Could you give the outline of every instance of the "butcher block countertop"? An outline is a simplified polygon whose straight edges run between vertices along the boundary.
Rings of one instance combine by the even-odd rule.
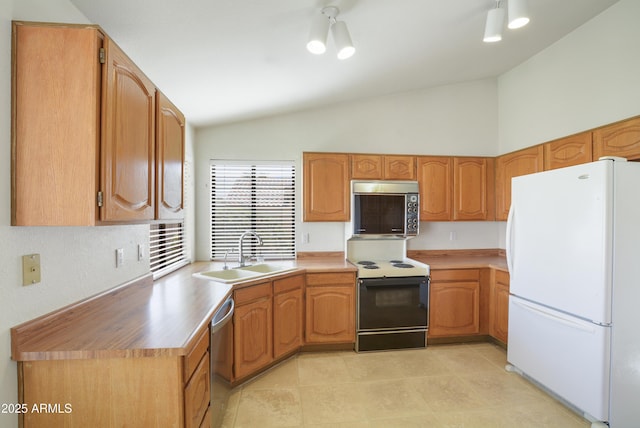
[[[18,361],[173,356],[186,355],[191,346],[207,327],[215,312],[232,292],[234,287],[243,287],[277,277],[270,276],[230,285],[193,277],[192,273],[222,268],[223,263],[213,262],[197,262],[186,266],[154,282],[150,274],[17,326],[11,329],[12,359]],[[293,261],[277,262],[297,268],[277,276],[282,277],[304,272],[358,271],[355,267],[346,261],[341,252],[336,255],[309,256]],[[228,265],[235,268],[237,261]]]

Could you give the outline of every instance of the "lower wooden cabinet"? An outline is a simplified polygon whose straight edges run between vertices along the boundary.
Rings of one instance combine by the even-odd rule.
[[[31,411],[33,404],[42,403],[60,407],[54,411],[38,412],[30,411],[20,415],[19,426],[24,427],[88,427],[108,426],[172,427],[192,427],[209,426],[210,389],[209,372],[209,330],[205,329],[190,348],[187,356],[158,356],[123,358],[106,358],[24,361],[18,362],[19,392],[19,401],[28,405]]]
[[[306,309],[305,342],[309,344],[344,343],[355,343],[355,319],[356,313],[355,298],[356,294],[355,273],[312,273],[306,275]]]
[[[273,286],[274,295],[273,300],[273,351],[275,359],[281,357],[298,349],[302,346],[304,330],[303,319],[304,304],[303,297],[304,275],[295,276],[274,281]]]
[[[478,269],[460,269],[458,270],[435,270],[431,272],[432,279],[430,291],[430,298],[429,337],[457,336],[462,335],[474,335],[480,333],[480,277]]]
[[[508,319],[509,297],[509,273],[498,270],[493,270],[492,275],[489,308],[490,306],[489,334],[493,337],[506,344],[508,337]]]
[[[235,307],[234,320],[234,374],[236,379],[245,377],[267,365],[273,361],[272,322],[273,318],[272,311],[272,282],[267,282],[240,289],[234,292]]]

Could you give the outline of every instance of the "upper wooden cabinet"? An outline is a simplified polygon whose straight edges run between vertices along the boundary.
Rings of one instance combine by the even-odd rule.
[[[449,157],[435,156],[419,156],[417,159],[417,178],[419,182],[420,190],[420,217],[422,221],[447,221],[452,219],[453,173],[453,158]]]
[[[106,58],[106,69],[102,115],[103,119],[101,155],[103,200],[101,219],[106,221],[139,220],[149,220],[155,217],[155,110],[155,88],[153,84],[117,46],[107,38],[105,42]]]
[[[185,119],[183,114],[159,91],[157,91],[156,130],[156,219],[180,219],[184,217],[183,206],[184,171]]]
[[[14,22],[12,81],[12,225],[93,225],[103,222],[135,222],[151,220],[156,216],[156,87],[119,48],[96,26]],[[177,204],[181,207],[182,195],[177,196],[176,181],[175,163],[184,156],[168,140],[174,140],[179,131],[163,117],[159,130],[162,134],[161,161],[167,163],[161,166],[162,203],[170,205],[175,219]]]
[[[415,160],[415,156],[388,155],[384,155],[384,174],[383,178],[387,180],[416,180]]]
[[[334,221],[345,222],[349,220],[350,214],[350,192],[349,155],[336,153],[303,153],[303,196],[304,206],[303,221]]]
[[[493,220],[495,216],[494,197],[494,162],[493,158],[478,157],[453,157],[454,174],[453,185],[454,189],[453,194],[453,220]]]
[[[384,167],[383,156],[379,155],[355,154],[350,155],[351,163],[351,179],[368,179],[377,180],[382,179],[384,172]]]
[[[544,170],[548,170],[560,168],[593,161],[592,160],[592,133],[589,131],[567,137],[544,144]]]
[[[543,146],[535,146],[530,148],[503,155],[496,158],[496,178],[495,182],[496,202],[496,220],[507,220],[511,199],[511,181],[513,177],[524,175],[541,171],[543,170]]]
[[[596,160],[603,156],[617,156],[624,157],[630,160],[640,160],[640,117],[636,117],[631,119],[626,120],[593,130],[593,158]]]
[[[416,180],[415,156],[395,155],[350,154],[351,162],[351,179],[394,180]]]

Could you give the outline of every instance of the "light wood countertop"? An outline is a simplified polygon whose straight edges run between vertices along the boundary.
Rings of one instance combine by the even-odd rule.
[[[12,328],[12,359],[17,361],[174,356],[186,355],[195,340],[207,327],[215,312],[234,289],[247,286],[270,279],[308,272],[357,272],[357,268],[346,260],[340,253],[330,255],[304,256],[294,261],[282,261],[272,262],[295,269],[281,274],[266,276],[230,285],[193,277],[193,273],[223,268],[222,262],[195,262],[155,281],[148,275]],[[433,269],[493,268],[507,271],[505,257],[496,251],[466,251],[458,252],[410,251],[408,256],[430,265]],[[235,263],[229,262],[229,267],[235,267]]]
[[[207,327],[215,312],[236,287],[243,287],[276,277],[274,275],[230,285],[193,277],[192,273],[222,268],[223,262],[195,262],[155,281],[148,275],[22,324],[11,328],[12,348],[12,359],[17,361],[170,356],[186,355],[195,340]],[[358,270],[342,257],[310,257],[292,261],[275,262],[296,268],[282,276],[306,272],[354,271]]]

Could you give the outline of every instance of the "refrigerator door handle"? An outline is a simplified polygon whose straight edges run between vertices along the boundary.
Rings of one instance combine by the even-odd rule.
[[[513,276],[513,231],[514,211],[515,211],[513,202],[511,204],[509,210],[507,221],[506,232],[506,256],[507,268],[511,276]]]
[[[520,300],[514,300],[513,303],[521,307],[526,310],[528,310],[548,319],[565,325],[571,328],[583,331],[588,333],[595,334],[596,330],[595,326],[591,323],[587,322],[581,322],[575,319],[571,319],[552,313],[543,310],[539,308]]]

